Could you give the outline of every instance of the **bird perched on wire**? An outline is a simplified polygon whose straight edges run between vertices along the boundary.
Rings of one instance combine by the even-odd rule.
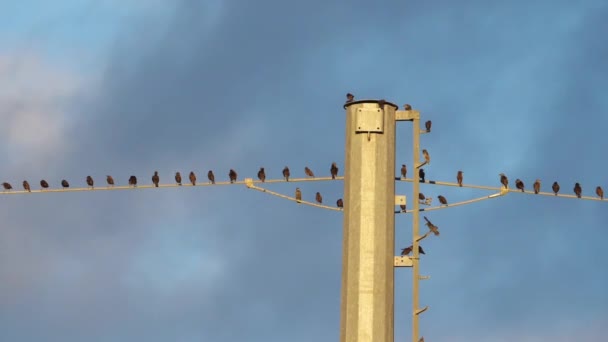
[[[423,154],[426,164],[430,164],[430,156],[427,150],[423,148],[422,153]]]
[[[258,171],[257,175],[260,181],[265,182],[266,177],[264,167],[260,167],[259,171]]]
[[[463,171],[458,171],[457,175],[456,179],[457,177],[457,182],[460,187],[462,187],[463,181]]]
[[[557,196],[560,189],[560,187],[557,181],[555,181],[552,186],[552,189],[555,195]]]
[[[427,223],[426,224],[429,229],[435,236],[439,236],[440,234],[438,227],[431,222],[425,215],[424,218],[425,219]]]
[[[536,179],[536,180],[533,185],[534,193],[537,194],[540,192],[541,184],[541,183],[540,179]]]
[[[400,169],[401,175],[402,178],[406,178],[407,172],[407,168],[405,164],[402,164],[401,171]]]
[[[409,111],[413,109],[412,108],[410,104],[404,104],[404,109],[405,111]]]
[[[69,184],[67,180],[66,181],[65,179],[61,181],[61,184],[63,188],[69,188]]]
[[[343,201],[341,198],[337,200],[336,204],[338,208],[343,208]]]
[[[93,189],[94,187],[94,181],[93,179],[90,175],[86,177],[86,181],[87,185]]]
[[[424,337],[420,337],[419,341],[417,342],[425,342]]]
[[[49,188],[49,186],[48,182],[43,179],[43,180],[40,181],[40,184],[43,189],[45,189]]]
[[[604,194],[603,190],[601,186],[597,186],[596,189],[596,194],[602,201],[603,199]]]
[[[310,168],[306,167],[305,168],[305,174],[310,177],[313,177],[314,179],[314,174]]]
[[[2,183],[2,184],[5,190],[10,190],[12,189],[12,185],[10,183],[6,182]]]
[[[347,93],[346,95],[347,101],[346,99],[346,103],[349,103],[354,101],[354,95],[350,93]]]
[[[180,172],[176,172],[175,176],[175,180],[178,185],[181,186],[182,184],[182,178]]]
[[[283,176],[287,182],[289,181],[290,173],[290,171],[288,167],[286,165],[285,167],[282,171]]]
[[[420,192],[419,191],[419,195],[418,198],[419,196],[419,201],[421,201],[421,202],[426,200],[426,198],[424,194]]]
[[[108,185],[113,187],[115,184],[113,177],[111,175],[107,175],[106,180]]]
[[[212,170],[209,170],[207,175],[208,177],[208,179],[211,184],[215,184],[215,179],[214,174]]]
[[[336,179],[339,170],[335,162],[333,162],[331,166],[330,171],[332,178],[332,179]]]
[[[406,211],[406,204],[400,204],[400,206],[401,212],[405,213]]]
[[[193,187],[194,186],[196,185],[196,181],[197,179],[195,174],[192,170],[189,174],[189,180]]]
[[[132,175],[131,175],[128,181],[129,186],[131,186],[136,187],[137,185],[137,180],[136,176]]]
[[[419,173],[420,182],[425,182],[425,174],[424,169],[420,168],[418,173]]]
[[[443,205],[447,206],[448,204],[447,200],[444,196],[440,195],[436,198],[438,198],[439,202]]]
[[[301,203],[300,202],[302,199],[302,194],[300,188],[296,188],[295,192],[295,196],[297,203]]]
[[[574,192],[578,198],[581,198],[582,194],[582,190],[581,185],[577,182],[574,187]]]
[[[500,173],[499,175],[500,177],[500,181],[502,185],[503,185],[505,189],[508,189],[508,180],[507,176],[504,173]]]
[[[517,189],[521,190],[521,192],[524,192],[524,185],[523,181],[519,180],[521,179],[516,179],[515,184]]]
[[[404,256],[408,255],[413,251],[413,247],[412,245],[406,248],[402,249],[401,255]],[[425,254],[425,253],[422,247],[421,248],[420,244],[418,250],[420,254]]]
[[[426,121],[425,124],[426,132],[429,133],[431,132],[432,121],[430,120]]]
[[[229,173],[230,183],[235,183],[233,182],[237,181],[237,175],[236,171],[235,171],[232,169],[230,169]]]
[[[160,179],[159,178],[158,171],[155,171],[154,174],[151,179],[152,179],[152,181],[155,187],[159,187],[159,183]]]
[[[322,204],[322,197],[320,193],[321,192],[316,192],[315,200],[320,204]]]
[[[25,191],[30,192],[31,192],[31,189],[28,181],[26,180],[24,180],[22,184]]]

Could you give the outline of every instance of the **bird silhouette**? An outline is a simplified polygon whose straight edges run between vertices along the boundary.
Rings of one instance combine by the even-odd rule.
[[[346,103],[349,103],[354,101],[354,95],[350,93],[347,93],[346,95],[347,101],[346,99]]]
[[[266,177],[264,167],[260,167],[259,171],[258,171],[257,175],[260,181],[265,182]]]
[[[426,164],[430,164],[430,156],[427,150],[423,148],[422,153],[423,154]]]
[[[289,181],[290,173],[290,171],[288,167],[286,165],[282,172],[283,176],[287,182]]]
[[[508,189],[508,179],[506,175],[502,173],[498,175],[500,175],[500,181],[503,186],[507,189]]]
[[[515,184],[517,189],[521,190],[521,192],[524,192],[524,185],[523,181],[519,180],[521,179],[516,179]]]
[[[2,184],[5,190],[6,192],[6,190],[10,190],[12,189],[12,185],[11,184],[7,182],[3,182]]]
[[[300,202],[302,199],[302,194],[300,188],[296,188],[295,192],[295,196],[297,203],[301,203]]]
[[[573,188],[575,195],[576,193],[577,198],[581,198],[582,194],[582,190],[581,185],[577,182],[576,184],[575,182],[574,190]]]
[[[424,218],[427,222],[426,224],[429,229],[435,236],[439,236],[440,234],[438,227],[431,222],[425,215]]]
[[[401,171],[400,169],[401,175],[402,178],[406,178],[407,173],[407,169],[406,164],[402,164]]]
[[[597,186],[596,189],[596,195],[601,199],[599,200],[603,200],[604,193],[602,188],[601,186]]]
[[[131,175],[128,181],[130,187],[131,186],[136,187],[137,185],[137,179],[135,175]]]
[[[176,172],[175,175],[175,179],[176,183],[180,186],[182,185],[182,177],[180,172]]]
[[[69,184],[67,180],[66,181],[65,179],[61,181],[61,184],[63,188],[69,188]]]
[[[41,179],[40,184],[43,189],[45,189],[49,188],[49,185],[47,181],[43,180],[42,181]]]
[[[108,185],[113,187],[115,184],[113,177],[111,175],[107,175],[106,180]]]
[[[418,196],[420,201],[425,201],[426,199],[425,195],[422,193],[420,191]]]
[[[458,171],[457,176],[457,182],[460,187],[462,187],[463,181],[463,171]]]
[[[232,169],[230,169],[229,174],[230,183],[233,183],[237,181],[237,175],[236,171],[235,171]]]
[[[425,122],[425,125],[426,131],[430,133],[431,131],[432,122],[433,121],[429,120]]]
[[[404,104],[404,110],[406,111],[408,111],[412,110],[412,106],[409,104]]]
[[[212,184],[215,184],[215,178],[212,170],[209,170],[208,174],[207,174],[209,182]]]
[[[195,174],[192,170],[189,174],[189,178],[190,182],[192,185],[193,186],[197,185],[196,184],[196,181],[197,179]]]
[[[382,110],[384,110],[385,104],[386,104],[386,100],[382,99],[378,101],[379,108]]]
[[[332,179],[336,179],[337,175],[338,175],[339,169],[334,161],[331,165],[330,171],[332,178]]]
[[[86,181],[87,185],[91,187],[92,190],[94,187],[94,181],[93,179],[90,175],[86,177]]]
[[[401,255],[404,256],[408,255],[413,251],[413,247],[412,245],[406,248],[402,249]],[[422,247],[421,248],[420,244],[418,250],[420,254],[425,254],[425,253]]]
[[[154,175],[151,177],[152,183],[153,181],[154,186],[158,188],[159,187],[159,183],[160,179],[159,178],[158,171],[154,171]]]
[[[541,184],[541,183],[540,179],[536,179],[535,183],[533,185],[534,193],[537,194],[540,192]]]
[[[320,193],[321,192],[316,192],[315,200],[320,204],[322,204],[322,197]]]
[[[26,180],[24,180],[22,184],[25,191],[30,192],[31,192],[31,189],[28,181]]]
[[[560,187],[557,181],[555,181],[552,186],[552,189],[555,195],[557,196],[559,191],[560,191]]]
[[[440,195],[436,198],[438,198],[439,202],[443,205],[447,206],[448,204],[447,200],[444,196]]]
[[[420,180],[419,181],[424,183],[425,181],[425,174],[424,169],[420,168],[419,171],[419,176]]]
[[[338,208],[343,208],[343,201],[341,198],[337,200],[336,204]]]
[[[310,168],[306,167],[305,168],[305,174],[310,177],[314,177],[313,178],[315,177],[314,174]]]

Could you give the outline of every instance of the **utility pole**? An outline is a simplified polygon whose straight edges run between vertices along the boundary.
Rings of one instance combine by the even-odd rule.
[[[341,299],[341,315],[340,342],[394,342],[394,279],[395,165],[396,105],[385,101],[369,100],[362,100],[346,103],[346,131],[344,187],[343,256]]]

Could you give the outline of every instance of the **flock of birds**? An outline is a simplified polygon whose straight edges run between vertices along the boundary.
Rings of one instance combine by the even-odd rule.
[[[573,191],[577,198],[582,198],[582,188],[580,183],[576,182],[574,186]],[[509,189],[509,180],[504,173],[499,174],[500,178],[500,182],[505,189]],[[535,194],[539,194],[541,187],[541,181],[537,178],[533,185],[533,189]],[[518,190],[525,191],[525,186],[523,181],[519,179],[515,179],[515,185]],[[604,192],[601,186],[597,186],[595,189],[595,193],[602,201],[604,196]],[[556,180],[552,185],[552,189],[553,193],[557,196],[560,190],[560,185]],[[459,179],[459,185],[462,186],[462,178]]]

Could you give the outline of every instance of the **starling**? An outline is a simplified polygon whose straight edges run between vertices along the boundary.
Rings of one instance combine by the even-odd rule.
[[[552,189],[555,195],[557,196],[560,189],[560,187],[558,183],[558,182],[555,181],[552,186]]]
[[[423,148],[422,153],[423,154],[426,164],[430,164],[430,156],[427,150]]]
[[[378,101],[378,104],[381,110],[384,110],[384,105],[385,107],[386,101],[383,99],[382,99]]]
[[[322,204],[322,197],[320,193],[321,192],[317,192],[315,197],[316,201],[320,204]]]
[[[296,188],[295,195],[296,200],[299,204],[302,199],[302,194],[300,188]]]
[[[257,174],[258,178],[263,182],[265,182],[266,177],[264,167],[260,167],[260,168]]]
[[[229,174],[230,183],[235,183],[233,182],[237,181],[237,175],[236,171],[235,171],[232,169],[230,169]]]
[[[154,174],[151,179],[155,187],[159,187],[159,180],[160,182],[159,178],[158,171],[155,171]]]
[[[11,190],[12,188],[11,184],[7,183],[9,182],[6,182],[2,183],[2,184],[5,190]]]
[[[286,165],[282,172],[283,176],[287,182],[289,181],[290,173],[290,171],[288,167]]]
[[[193,187],[194,186],[196,185],[196,176],[194,172],[192,170],[189,175],[189,179]]]
[[[407,172],[407,168],[405,164],[402,164],[401,171],[400,169],[401,173],[401,177],[403,178],[406,178]]]
[[[335,162],[333,162],[331,166],[330,171],[332,178],[332,179],[336,179],[336,177],[338,174],[339,169],[338,168]]]
[[[579,183],[577,182],[574,187],[574,192],[578,198],[581,198],[582,193],[582,189]]]
[[[208,180],[209,180],[211,184],[215,184],[215,178],[212,170],[209,170],[208,175]]]
[[[425,174],[424,169],[420,168],[419,170],[419,174],[420,182],[425,182]]]
[[[500,180],[501,184],[506,188],[504,189],[508,189],[508,180],[507,176],[502,173],[498,175],[500,175]]]
[[[347,101],[346,99],[346,103],[349,103],[354,101],[354,95],[350,93],[347,93],[346,95]]]
[[[420,337],[419,341],[417,342],[425,342],[424,337]]]
[[[94,186],[94,182],[92,177],[91,176],[87,176],[86,181],[87,185],[91,187],[93,190]]]
[[[31,192],[31,188],[30,187],[29,182],[26,181],[28,180],[24,180],[22,184],[23,184],[23,187],[26,191]]]
[[[182,178],[180,172],[176,172],[175,176],[175,180],[178,185],[181,186],[182,184]]]
[[[446,205],[446,206],[448,205],[447,200],[444,196],[440,195],[437,197],[439,201],[442,205]]]
[[[128,181],[129,185],[135,187],[137,186],[137,180],[136,176],[132,175],[132,177],[131,175]]]
[[[440,234],[440,233],[437,226],[432,223],[425,215],[424,218],[427,222],[426,224],[429,229],[435,236],[439,236]]]
[[[535,183],[533,185],[534,193],[537,194],[540,192],[541,184],[541,183],[539,179],[536,179]]]
[[[338,199],[336,203],[338,208],[343,208],[343,201],[340,197],[340,199]]]
[[[45,189],[49,188],[49,185],[47,181],[43,180],[41,180],[40,183],[41,187]]]
[[[405,204],[401,204],[400,207],[400,208],[402,212],[406,212],[406,206]]]
[[[521,192],[524,192],[524,185],[523,181],[519,180],[521,179],[516,179],[515,184],[517,189],[521,190]]]
[[[310,169],[307,167],[305,167],[305,174],[310,177],[313,177],[314,179],[314,174],[311,169]]]
[[[458,171],[457,176],[457,181],[459,186],[462,187],[463,179],[463,173],[462,171]]]
[[[115,184],[113,177],[111,175],[107,175],[106,180],[108,185],[113,187]]]
[[[404,110],[407,111],[412,110],[412,108],[410,104],[405,104],[404,106]]]
[[[600,187],[602,186],[597,186],[596,189],[596,193],[598,197],[600,197],[601,200],[603,200],[604,193],[602,188]]]
[[[430,133],[431,131],[432,122],[433,121],[429,120],[425,122],[425,127],[427,132]]]
[[[61,181],[61,184],[63,188],[68,188],[69,186],[69,185],[68,181],[64,179],[64,180]]]
[[[409,247],[402,249],[402,253],[401,254],[402,256],[409,255],[413,250],[413,246],[409,246]],[[420,254],[426,254],[420,245],[419,246],[418,250]]]
[[[426,198],[424,194],[420,192],[419,193],[419,200],[422,201],[426,200]]]

